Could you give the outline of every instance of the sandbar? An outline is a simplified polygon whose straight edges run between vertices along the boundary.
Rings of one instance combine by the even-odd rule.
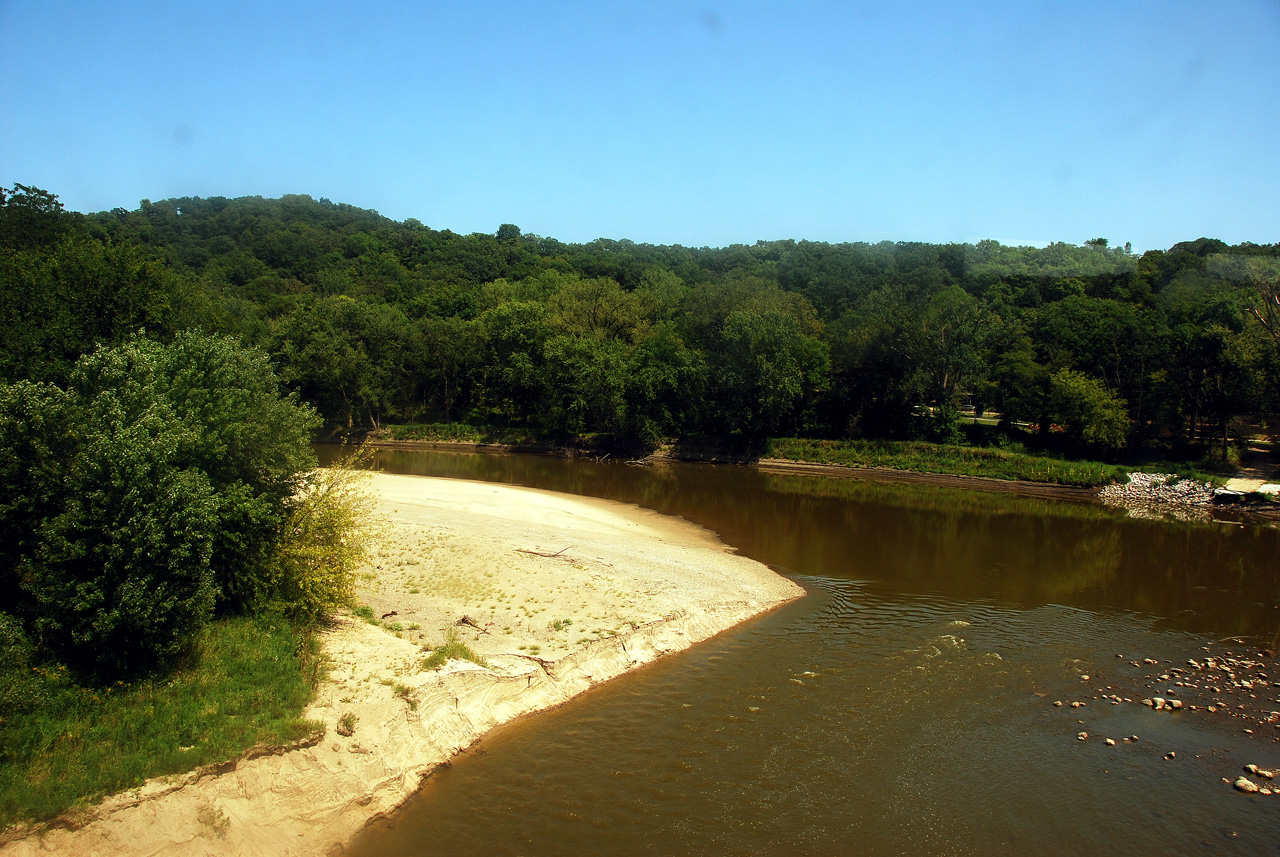
[[[378,474],[371,476],[381,529],[376,552],[358,593],[377,621],[342,614],[320,635],[329,673],[305,715],[326,725],[324,737],[293,748],[277,748],[186,775],[159,778],[62,819],[63,823],[4,844],[0,855],[66,854],[71,855],[312,855],[337,853],[369,823],[394,811],[432,771],[498,725],[566,702],[589,687],[698,642],[804,594],[802,588],[759,563],[738,555],[702,527],[630,505],[517,487],[460,480]],[[426,649],[440,645],[448,635],[469,646],[484,664],[454,658],[435,671],[422,667]]]

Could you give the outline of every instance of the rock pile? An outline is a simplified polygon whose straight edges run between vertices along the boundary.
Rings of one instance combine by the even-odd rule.
[[[1131,500],[1197,506],[1210,506],[1213,502],[1213,487],[1211,483],[1204,483],[1178,478],[1172,474],[1131,473],[1127,484],[1106,486],[1099,495],[1105,500]]]
[[[1171,474],[1131,473],[1127,484],[1105,486],[1098,495],[1104,503],[1129,509],[1131,513],[1140,516],[1144,514],[1156,516],[1167,514],[1175,517],[1203,518],[1214,504],[1214,490],[1212,484],[1177,478]]]

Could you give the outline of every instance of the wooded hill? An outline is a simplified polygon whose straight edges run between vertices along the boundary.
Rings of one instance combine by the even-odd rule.
[[[962,407],[1034,428],[1016,441],[1099,457],[1162,446],[1165,455],[1198,457],[1216,440],[1220,451],[1233,417],[1280,412],[1280,245],[1235,245],[1206,237],[1138,255],[1100,239],[1035,248],[999,244],[829,243],[783,240],[718,248],[655,246],[614,239],[571,245],[503,224],[492,234],[463,235],[308,196],[173,199],[88,215],[66,212],[51,193],[15,184],[0,203],[0,380],[64,380],[75,358],[100,343],[116,343],[140,328],[162,341],[187,328],[230,334],[267,352],[284,382],[318,408],[332,433],[402,422],[467,422],[483,428],[520,427],[552,437],[604,432],[630,444],[692,434],[745,439],[775,436],[959,439]]]

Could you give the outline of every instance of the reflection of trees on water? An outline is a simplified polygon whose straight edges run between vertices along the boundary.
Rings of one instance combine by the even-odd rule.
[[[922,485],[888,484],[850,479],[768,474],[752,468],[683,463],[638,468],[621,462],[569,461],[538,456],[384,450],[378,453],[375,465],[390,472],[495,481],[620,500],[682,517],[712,529],[748,556],[800,574],[865,580],[888,591],[1010,604],[1031,608],[1053,603],[1090,610],[1125,611],[1156,616],[1164,627],[1222,636],[1248,634],[1271,638],[1279,625],[1280,531],[1267,528],[1142,521],[1097,505]]]

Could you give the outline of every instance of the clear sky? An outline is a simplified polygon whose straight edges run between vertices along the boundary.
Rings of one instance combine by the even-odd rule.
[[[1039,244],[1104,237],[1142,251],[1205,235],[1232,242],[1280,242],[1280,1],[1231,2],[697,3],[533,2],[79,2],[0,0],[0,184],[32,184],[56,193],[71,210],[134,209],[142,198],[309,194],[460,232],[494,232],[501,222],[572,242],[604,237],[711,247],[766,239],[972,241]]]

